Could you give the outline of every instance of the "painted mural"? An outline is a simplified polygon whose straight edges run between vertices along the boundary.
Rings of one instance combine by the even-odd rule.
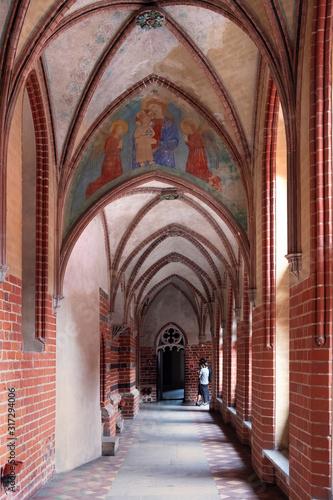
[[[154,90],[147,94],[134,99],[115,113],[91,143],[81,161],[72,183],[72,189],[69,197],[71,201],[70,219],[75,220],[78,215],[101,195],[124,181],[138,175],[144,170],[160,169],[166,171],[173,170],[176,175],[184,175],[221,199],[245,229],[247,225],[245,194],[238,171],[227,149],[215,131],[184,102],[169,93]]]
[[[95,3],[100,0],[77,0],[68,11],[66,15],[68,15],[78,10],[83,7],[94,4]]]
[[[5,28],[7,20],[7,17],[9,13],[9,9],[11,5],[11,0],[0,0],[0,44],[2,41],[3,35]]]
[[[96,62],[114,34],[122,24],[128,15],[129,10],[111,12],[103,15],[99,14],[84,19],[61,34],[46,50],[44,56],[44,61],[49,79],[57,138],[58,154],[60,155],[69,126],[79,99]],[[59,71],[59,61],[61,61],[61,71]],[[65,59],[62,54],[67,54]]]

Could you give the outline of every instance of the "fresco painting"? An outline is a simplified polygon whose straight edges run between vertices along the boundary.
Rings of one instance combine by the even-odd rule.
[[[47,48],[44,55],[44,60],[50,84],[51,95],[54,112],[57,140],[58,152],[60,156],[71,119],[93,68],[96,60],[107,46],[115,30],[117,31],[128,15],[127,10],[113,12],[103,16],[99,14],[86,19],[68,29]],[[59,61],[61,61],[61,71],[59,71]],[[67,54],[64,59],[63,54]]]
[[[223,34],[229,21],[225,17],[221,16],[214,12],[209,12],[205,9],[195,6],[186,5],[186,9],[182,6],[173,5],[164,7],[167,12],[177,21],[200,48],[205,55],[208,55],[209,51],[213,49],[220,49],[223,45]]]
[[[69,15],[74,12],[85,6],[94,4],[95,3],[100,0],[77,0],[68,11],[66,15]]]
[[[99,189],[119,176],[123,174],[122,163],[120,153],[123,149],[122,136],[128,131],[128,126],[126,122],[122,120],[119,120],[112,123],[109,136],[106,139],[104,147],[104,158],[101,169],[101,175],[94,181],[89,184],[86,191],[86,198],[88,198]]]
[[[5,29],[7,18],[7,16],[9,12],[9,8],[11,5],[11,0],[0,0],[0,42],[2,42],[3,34]]]
[[[156,72],[163,76],[164,73],[156,70],[156,66],[166,59],[173,49],[179,46],[179,41],[163,26],[155,31],[148,32],[137,26],[129,34],[125,42],[114,55],[104,72],[85,113],[84,122],[89,126],[94,122],[109,103],[115,101],[125,90],[144,78],[149,74]],[[130,72],[124,72],[122,68],[131,68]],[[129,47],[135,47],[135,50],[129,50]]]
[[[253,43],[249,43],[248,37],[241,28],[237,26],[233,22],[214,12],[206,13],[205,9],[192,6],[169,6],[164,8],[184,29],[191,38],[200,48],[218,73],[223,75],[223,84],[228,87],[234,103],[240,101],[242,104],[237,111],[240,115],[245,132],[250,138],[252,131],[253,103],[252,96],[254,95],[257,76],[257,46]],[[231,56],[225,44],[231,35],[234,40],[242,56],[242,64],[240,65],[238,60]],[[230,80],[223,70],[226,66],[235,68],[230,74]]]
[[[147,171],[155,168],[170,169],[181,172],[221,199],[245,229],[247,225],[245,194],[237,167],[218,134],[198,115],[185,103],[168,100],[156,91],[132,101],[117,111],[92,141],[81,161],[72,184],[71,218],[75,217],[99,196],[120,182],[138,174],[143,170]]]
[[[141,116],[148,115],[151,119],[153,134],[152,138],[149,138],[149,141],[154,140],[151,144],[153,162],[159,165],[175,168],[175,163],[174,150],[178,145],[179,139],[178,128],[175,119],[171,114],[167,113],[168,103],[155,96],[149,96],[142,100],[141,106],[141,110],[138,114]],[[136,140],[133,141],[132,154],[133,161],[132,168],[135,169],[141,166],[136,160],[137,147]],[[134,138],[135,139],[136,132],[135,131]]]

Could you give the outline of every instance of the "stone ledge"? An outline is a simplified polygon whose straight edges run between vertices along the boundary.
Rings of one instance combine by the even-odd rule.
[[[280,470],[288,479],[289,477],[289,459],[279,451],[278,450],[274,450],[264,449],[263,452],[263,456],[266,456],[274,466]]]
[[[250,421],[243,421],[243,425],[249,429],[251,432],[252,430],[252,422]]]
[[[227,410],[231,413],[236,416],[237,414],[236,409],[233,407],[227,407]]]
[[[117,433],[121,433],[123,431],[124,427],[124,420],[122,419],[117,419],[116,422],[116,431]]]
[[[117,451],[118,451],[119,445],[119,437],[117,436],[103,436],[102,439],[102,456],[115,456]]]

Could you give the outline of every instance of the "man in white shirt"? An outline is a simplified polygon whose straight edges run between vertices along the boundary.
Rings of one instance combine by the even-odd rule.
[[[203,402],[202,406],[208,406],[209,404],[209,392],[208,388],[209,378],[209,370],[207,364],[203,361],[200,365],[199,380],[199,387],[200,393],[202,396],[204,402]]]

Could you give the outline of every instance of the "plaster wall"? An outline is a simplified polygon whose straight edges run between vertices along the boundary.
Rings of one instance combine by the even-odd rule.
[[[197,344],[199,332],[197,318],[192,307],[186,298],[182,295],[181,291],[170,286],[160,295],[154,301],[149,309],[144,325],[142,342],[141,345],[146,346],[154,346],[154,341],[157,334],[163,326],[172,322],[179,326],[186,333],[189,344]],[[209,321],[206,330],[207,340],[210,340],[209,327]]]
[[[280,107],[277,137],[276,187],[276,205],[279,207],[276,211],[276,395],[275,399],[276,403],[276,445],[278,449],[288,449],[289,445],[289,275],[288,262],[285,256],[287,253],[287,169],[286,140],[284,123]]]
[[[9,273],[13,276],[20,278],[22,277],[22,144],[21,140],[22,134],[22,112],[23,92],[21,92],[17,100],[16,106],[11,124],[8,147],[7,166],[7,217],[6,240],[6,257],[9,268]]]
[[[311,240],[310,233],[311,224],[310,201],[310,131],[308,126],[303,126],[300,129],[300,184],[301,209],[300,213],[301,219],[301,242],[302,260],[301,279],[307,278],[310,274],[310,244]],[[311,36],[312,26],[310,20],[308,20],[307,29],[307,34],[304,38],[304,53],[303,62],[302,85],[301,110],[299,123],[306,124],[310,123],[310,108],[309,104],[310,100],[310,70],[311,62],[310,58],[311,50]]]
[[[19,54],[23,48],[28,38],[35,27],[46,12],[51,6],[54,2],[54,0],[35,0],[30,2],[21,33],[19,40],[17,51],[17,54]]]
[[[104,237],[101,221],[97,216],[87,227],[75,245],[67,266],[63,290],[64,298],[57,315],[57,360],[56,395],[57,399],[56,414],[56,472],[67,471],[96,458],[101,454],[100,373],[99,310],[99,287],[107,291],[107,264]]]
[[[22,197],[22,334],[24,341],[24,349],[27,351],[34,351],[41,352],[44,346],[35,338],[36,320],[36,222],[36,197],[32,195],[36,193],[36,146],[34,126],[29,99],[27,92],[25,90],[23,101],[22,124],[22,184],[23,188]]]
[[[255,140],[256,146],[254,152],[254,173],[253,177],[254,187],[254,196],[255,226],[255,236],[254,243],[256,248],[255,252],[256,260],[255,270],[256,276],[256,287],[257,291],[256,296],[256,305],[258,306],[262,304],[263,294],[263,270],[262,266],[263,254],[262,237],[263,239],[262,223],[263,219],[262,206],[262,184],[263,180],[262,176],[263,162],[264,136],[265,124],[265,106],[267,97],[268,79],[268,73],[262,75],[262,85],[258,97],[258,102],[260,102],[260,112],[257,119]]]

